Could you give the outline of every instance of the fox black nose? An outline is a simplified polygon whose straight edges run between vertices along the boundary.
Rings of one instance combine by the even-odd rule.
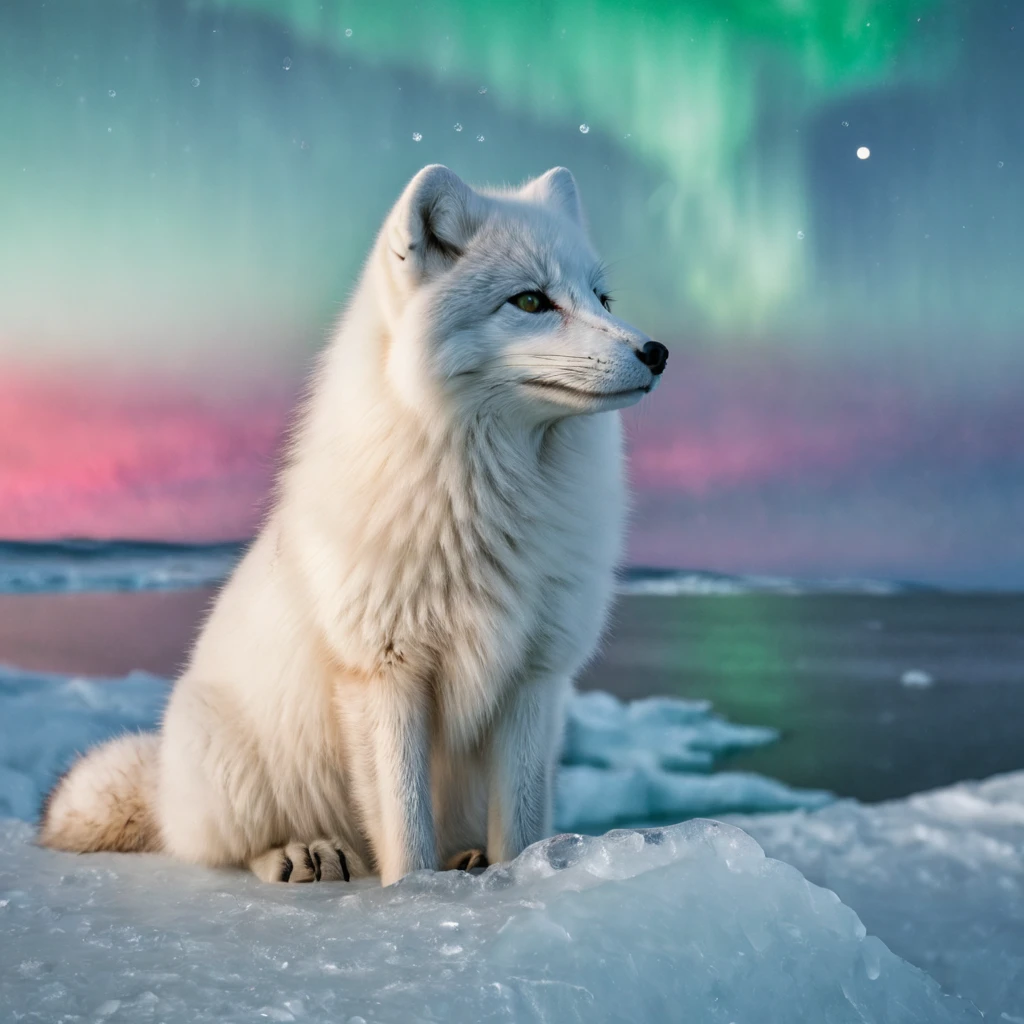
[[[663,373],[667,362],[668,350],[663,344],[655,341],[647,341],[636,353],[637,357],[650,369],[653,375],[657,376]]]

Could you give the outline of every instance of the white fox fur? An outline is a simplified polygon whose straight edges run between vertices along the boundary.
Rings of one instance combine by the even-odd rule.
[[[550,829],[552,782],[573,677],[596,648],[612,595],[626,506],[618,410],[651,391],[663,366],[643,357],[661,347],[605,309],[602,269],[586,236],[573,177],[559,167],[515,191],[475,192],[444,166],[428,166],[413,179],[384,223],[353,297],[320,361],[266,523],[221,593],[169,701],[159,736],[124,737],[86,754],[50,794],[40,828],[41,843],[68,850],[148,849],[204,865],[247,865],[265,880],[306,880],[375,873],[388,885],[413,870],[511,859]],[[533,313],[509,299],[534,292],[553,303]]]

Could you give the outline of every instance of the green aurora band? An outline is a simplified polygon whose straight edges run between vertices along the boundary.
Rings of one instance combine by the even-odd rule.
[[[283,21],[297,38],[378,63],[421,70],[433,78],[486,83],[497,104],[544,121],[580,123],[620,141],[643,162],[660,169],[668,180],[643,201],[647,211],[626,211],[642,219],[653,210],[679,249],[695,242],[701,254],[669,282],[664,297],[676,317],[679,299],[713,325],[731,330],[756,326],[801,292],[806,280],[806,251],[794,226],[806,223],[805,192],[796,137],[770,147],[757,162],[748,157],[766,83],[791,109],[793,122],[828,95],[872,85],[890,75],[897,60],[905,59],[901,74],[923,78],[940,71],[934,48],[914,47],[913,29],[936,0],[699,0],[635,4],[612,0],[480,0],[433,0],[429,3],[321,3],[316,0],[216,0],[214,6],[241,8]]]
[[[670,340],[682,331],[726,344],[873,344],[884,352],[896,336],[964,326],[985,332],[985,345],[1005,349],[1024,320],[1016,252],[1024,204],[1009,172],[996,172],[997,130],[978,125],[973,147],[983,154],[964,179],[951,179],[939,160],[915,181],[913,200],[869,254],[855,231],[833,231],[833,253],[824,259],[815,223],[822,190],[808,165],[807,142],[821,116],[839,123],[844,103],[878,90],[911,89],[945,102],[962,59],[964,6],[949,0],[696,0],[686,3],[542,2],[319,3],[314,0],[194,0],[190,3],[58,0],[0,10],[0,138],[0,275],[7,293],[0,311],[0,356],[32,361],[77,359],[182,371],[243,357],[251,370],[295,368],[298,355],[315,347],[350,286],[381,217],[405,179],[426,162],[446,161],[470,180],[515,180],[559,162],[572,166],[582,184],[597,242],[610,261],[623,312]],[[950,212],[943,233],[931,222],[966,181],[975,200],[970,238]],[[862,139],[856,123],[841,140],[843,174],[878,175],[853,156]]]

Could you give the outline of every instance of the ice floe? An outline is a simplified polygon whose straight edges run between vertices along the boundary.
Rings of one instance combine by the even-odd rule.
[[[0,969],[0,999],[11,1019],[186,1022],[331,1021],[372,1024],[522,1022],[687,1022],[943,1024],[981,1019],[978,1013],[893,953],[832,893],[808,883],[795,868],[766,858],[755,841],[731,826],[696,820],[664,829],[610,833],[606,837],[559,836],[529,849],[516,861],[475,876],[458,872],[413,874],[387,890],[369,883],[272,886],[240,872],[212,871],[173,863],[161,856],[102,854],[79,857],[34,849],[25,823],[0,821],[0,920],[5,948]]]

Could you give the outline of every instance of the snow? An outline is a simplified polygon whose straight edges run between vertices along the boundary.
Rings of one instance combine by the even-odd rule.
[[[26,819],[0,821],[0,1001],[9,1019],[135,1021],[484,1021],[688,1021],[761,1024],[799,1020],[939,1023],[966,1020],[1024,1021],[1024,772],[872,806],[789,788],[763,777],[709,770],[722,754],[773,740],[772,731],[728,724],[705,703],[653,699],[624,704],[605,694],[580,694],[572,703],[556,800],[560,828],[601,830],[605,822],[802,806],[813,810],[731,817],[726,824],[695,820],[662,829],[554,838],[479,876],[420,873],[385,891],[371,883],[270,887],[241,872],[209,871],[154,856],[72,856],[35,848],[30,825],[42,793],[75,752],[124,728],[152,728],[167,696],[167,681],[142,673],[105,681],[0,669],[0,813]]]
[[[945,989],[971,999],[991,1020],[1024,1022],[1024,771],[868,807],[845,799],[812,814],[799,813],[730,819],[752,835],[770,855],[794,865],[811,881],[835,891],[891,949],[935,977]]]
[[[626,705],[606,693],[578,694],[570,704],[563,765],[556,784],[555,822],[560,830],[602,830],[619,823],[644,824],[706,814],[820,806],[832,799],[825,792],[796,790],[770,779],[745,773],[692,774],[709,771],[715,758],[733,750],[770,743],[777,737],[773,730],[733,725],[714,715],[706,702],[651,698]],[[121,679],[101,680],[26,671],[0,666],[0,815],[34,820],[45,792],[79,752],[126,729],[155,729],[169,690],[167,680],[139,671]]]
[[[241,872],[218,872],[176,864],[162,857],[107,854],[78,857],[35,849],[25,823],[0,822],[0,907],[5,953],[0,964],[0,999],[13,1019],[193,1022],[307,1021],[390,1022],[672,1022],[788,1024],[796,1020],[943,1024],[981,1019],[964,1001],[943,995],[934,981],[890,952],[832,893],[809,884],[793,867],[765,858],[755,841],[729,825],[697,820],[659,830],[613,832],[602,838],[559,836],[533,847],[510,865],[492,867],[483,875],[416,873],[388,890],[365,883],[270,887]]]

